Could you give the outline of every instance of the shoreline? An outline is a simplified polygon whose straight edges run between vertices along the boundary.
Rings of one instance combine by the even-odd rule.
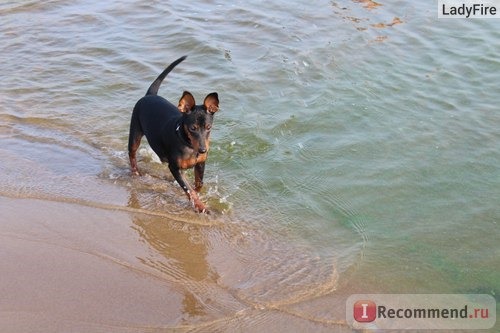
[[[251,330],[255,327],[268,328],[271,320],[276,329],[301,327],[318,331],[331,331],[332,326],[350,333],[343,318],[339,318],[331,311],[326,317],[315,303],[335,304],[331,297],[336,285],[336,277],[332,281],[333,285],[318,286],[308,291],[300,289],[287,295],[276,289],[277,295],[262,298],[260,288],[238,289],[239,274],[252,278],[234,266],[232,251],[226,240],[214,248],[214,235],[220,237],[221,227],[179,223],[160,216],[144,214],[137,210],[121,210],[81,205],[75,203],[26,198],[10,198],[0,194],[0,205],[6,207],[0,233],[3,249],[0,255],[0,266],[5,273],[0,282],[0,290],[5,290],[0,301],[0,322],[3,329],[22,332],[80,330],[115,332],[172,329],[183,331],[198,329],[230,330],[243,326]],[[337,301],[336,309],[342,308],[343,302]]]

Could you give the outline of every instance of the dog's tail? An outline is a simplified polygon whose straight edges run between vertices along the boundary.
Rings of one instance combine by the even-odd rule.
[[[162,82],[169,73],[170,72],[180,63],[187,58],[187,56],[183,56],[175,61],[166,68],[156,79],[151,85],[147,91],[146,95],[157,95],[160,86]]]

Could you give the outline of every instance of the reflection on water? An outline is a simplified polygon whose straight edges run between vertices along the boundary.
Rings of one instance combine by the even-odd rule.
[[[197,298],[203,296],[198,294],[201,284],[208,285],[213,285],[217,279],[216,273],[211,271],[206,258],[207,254],[206,241],[200,238],[201,236],[198,229],[194,227],[175,229],[171,224],[164,219],[138,215],[133,217],[134,227],[140,235],[142,240],[147,242],[162,257],[138,258],[142,263],[160,272],[164,275],[171,277],[181,288],[184,295],[183,306],[185,314],[195,317],[207,315],[203,301]],[[138,203],[137,196],[133,190],[129,203],[129,207],[137,207]]]
[[[312,308],[300,309],[305,304],[314,303],[316,299],[330,295],[336,290],[338,277],[335,263],[329,263],[305,248],[301,252],[287,244],[239,224],[215,224],[208,227],[203,225],[173,221],[165,218],[139,214],[132,214],[133,226],[142,239],[151,249],[147,257],[138,258],[140,262],[173,285],[177,291],[185,295],[182,304],[184,315],[178,327],[193,329],[219,329],[231,327],[247,328],[267,324],[286,313],[293,321],[312,320],[322,325],[345,326],[343,319],[334,319],[311,314]],[[141,210],[139,197],[145,194],[132,190],[128,205],[135,210]]]
[[[201,295],[194,295],[197,289],[195,285],[201,283],[209,285],[213,284],[214,280],[209,277],[209,268],[206,258],[207,253],[205,244],[201,241],[197,242],[193,242],[194,233],[191,231],[173,230],[164,221],[147,218],[134,217],[133,221],[140,236],[152,246],[163,258],[159,261],[152,258],[139,258],[142,263],[161,272],[163,274],[170,276],[183,287],[184,298],[183,303],[184,313],[190,316],[203,316],[207,315],[206,311],[201,300],[196,299]]]

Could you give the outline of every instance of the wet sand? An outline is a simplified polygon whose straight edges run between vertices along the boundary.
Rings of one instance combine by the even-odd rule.
[[[147,250],[137,239],[137,234],[127,226],[129,219],[125,213],[107,212],[74,205],[27,199],[13,199],[0,197],[2,216],[0,264],[2,268],[0,314],[3,331],[36,332],[95,330],[111,331],[172,323],[182,316],[182,294],[162,279],[133,266],[134,255],[144,255]]]
[[[325,304],[316,305],[321,299],[320,294],[328,290],[318,290],[318,286],[311,286],[310,290],[294,287],[279,289],[253,279],[243,263],[236,262],[233,254],[223,252],[236,244],[224,244],[215,238],[223,236],[218,232],[208,232],[199,227],[150,216],[43,200],[0,197],[0,204],[2,208],[0,265],[2,270],[0,308],[0,320],[3,332],[61,332],[65,331],[108,332],[128,332],[159,331],[176,328],[181,331],[212,330],[279,331],[290,331],[346,329],[342,318],[335,319],[342,310],[343,302],[332,302],[331,298],[324,300]],[[325,312],[318,317],[317,309],[323,307]],[[245,239],[234,239],[245,247]]]

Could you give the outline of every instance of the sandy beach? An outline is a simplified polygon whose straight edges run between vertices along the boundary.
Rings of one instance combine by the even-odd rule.
[[[287,327],[330,331],[334,327],[346,329],[343,318],[335,318],[335,313],[343,313],[344,300],[330,297],[319,302],[301,302],[335,288],[335,280],[322,286],[314,286],[310,289],[290,290],[296,294],[285,295],[276,289],[274,295],[264,296],[265,285],[257,285],[246,291],[238,286],[244,276],[251,279],[250,272],[235,261],[228,248],[210,248],[205,237],[222,237],[197,226],[145,215],[37,199],[15,199],[1,196],[0,203],[2,209],[1,244],[0,261],[2,269],[0,309],[0,320],[3,332],[150,332],[174,329],[181,331],[204,331],[242,329],[256,332],[273,326],[276,331]],[[328,311],[320,315],[318,311],[327,305]]]

